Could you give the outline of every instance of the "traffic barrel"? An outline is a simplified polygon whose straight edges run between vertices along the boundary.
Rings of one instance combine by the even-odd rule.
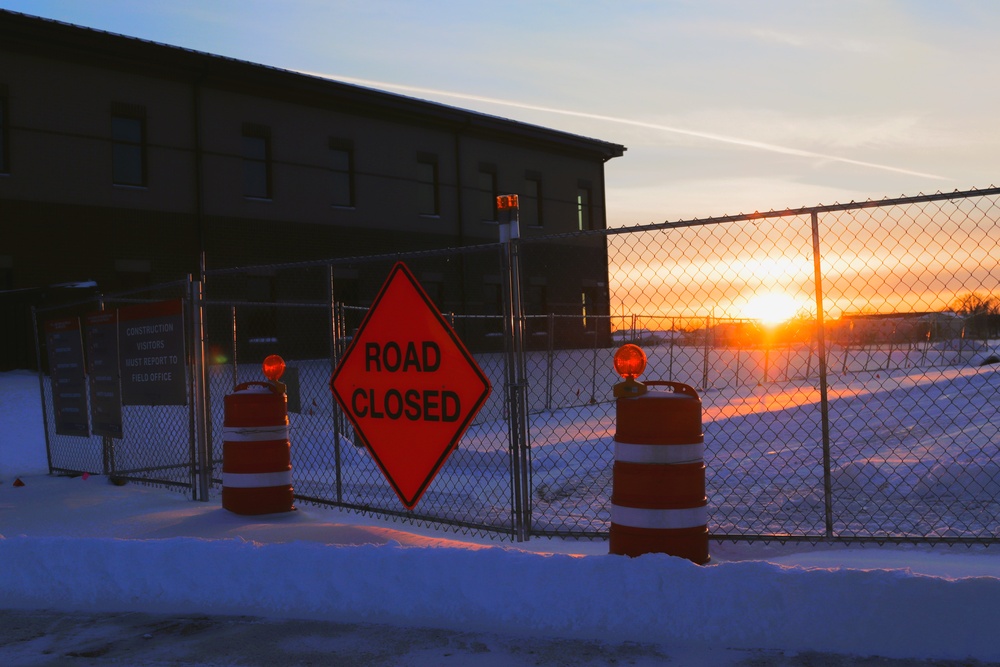
[[[287,401],[282,385],[275,382],[247,382],[236,387],[233,393],[224,397],[222,500],[223,508],[241,515],[254,515],[294,511]]]
[[[707,498],[705,488],[704,444],[701,401],[694,388],[681,383],[658,381],[643,382],[644,391],[636,395],[620,394],[616,401],[617,413],[610,534],[610,553],[631,556],[653,553],[664,553],[688,559],[698,564],[708,563]]]

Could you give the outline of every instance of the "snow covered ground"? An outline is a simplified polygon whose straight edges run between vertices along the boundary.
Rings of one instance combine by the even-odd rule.
[[[262,639],[275,624],[298,620],[295,645],[272,642],[262,660],[290,663],[306,649],[340,655],[345,642],[323,644],[315,621],[369,629],[371,645],[412,637],[410,644],[377,664],[435,665],[604,664],[611,662],[654,665],[808,664],[813,651],[831,654],[823,664],[853,664],[865,656],[919,660],[969,659],[1000,662],[1000,552],[999,548],[710,544],[712,562],[705,567],[660,554],[631,559],[607,554],[607,543],[539,540],[516,545],[393,524],[334,510],[305,507],[291,513],[261,517],[234,516],[216,503],[198,503],[172,491],[132,484],[117,487],[100,477],[48,477],[36,375],[22,371],[0,375],[0,609],[17,611],[24,625],[35,619],[52,634],[64,633],[43,614],[64,615],[79,634],[100,613],[124,633],[139,626],[122,622],[120,613],[261,617],[255,631]],[[0,635],[0,664],[44,664],[60,650],[33,631],[13,640],[9,627]],[[169,643],[155,654],[133,653],[156,664],[171,663]],[[182,642],[173,643],[175,664],[227,664],[217,661],[187,662],[181,659]],[[2,612],[0,625],[9,626],[10,612]]]

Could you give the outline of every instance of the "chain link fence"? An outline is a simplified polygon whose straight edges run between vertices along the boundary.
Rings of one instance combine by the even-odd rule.
[[[121,437],[101,435],[88,428],[86,434],[66,434],[58,422],[51,359],[54,358],[45,334],[45,323],[64,319],[79,320],[91,314],[139,304],[162,302],[179,302],[185,325],[183,329],[184,367],[193,368],[198,347],[191,323],[191,281],[180,281],[112,296],[89,294],[82,300],[36,311],[35,320],[42,408],[50,472],[58,474],[103,474],[120,484],[128,481],[166,486],[198,497],[197,485],[198,461],[195,455],[196,425],[193,407],[199,393],[193,384],[194,374],[189,372],[183,380],[183,405],[121,405]],[[87,381],[93,380],[96,372],[93,366],[92,341],[87,334],[86,327],[82,326],[72,333],[83,348]],[[84,410],[89,413],[91,405],[85,401]],[[85,390],[85,398],[94,399]]]
[[[534,238],[462,249],[211,272],[204,281],[205,423],[209,500],[221,489],[222,398],[241,382],[261,379],[260,360],[278,353],[286,359],[296,500],[517,539],[535,536],[606,538],[609,530],[615,421],[613,353],[624,341],[640,344],[649,358],[642,379],[681,382],[696,388],[703,402],[710,531],[712,539],[983,543],[1000,540],[998,399],[1000,344],[1000,188]],[[394,262],[404,260],[491,380],[492,394],[413,512],[405,509],[333,400],[327,383]],[[144,468],[163,457],[164,483],[192,489],[198,468],[195,417],[133,407],[136,414],[121,442],[48,436],[54,470],[107,471],[107,451],[114,452],[114,469],[130,479],[150,479]],[[506,281],[510,247],[517,248],[521,311],[511,319]],[[139,449],[163,450],[147,462],[137,463]]]

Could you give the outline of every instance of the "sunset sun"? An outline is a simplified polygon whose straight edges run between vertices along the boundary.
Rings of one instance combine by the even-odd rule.
[[[792,318],[799,312],[801,305],[798,301],[786,293],[776,292],[767,292],[752,296],[741,310],[742,316],[751,319],[759,320],[762,324],[770,326],[782,323]]]

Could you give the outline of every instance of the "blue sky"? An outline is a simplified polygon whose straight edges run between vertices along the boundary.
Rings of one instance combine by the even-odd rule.
[[[1000,2],[843,0],[827,1],[537,0],[533,1],[309,0],[0,0],[0,7],[179,46],[332,77],[624,144],[629,151],[606,166],[610,223],[615,226],[989,186],[1000,182],[1000,127],[995,119],[1000,93],[991,77],[1000,64]]]

